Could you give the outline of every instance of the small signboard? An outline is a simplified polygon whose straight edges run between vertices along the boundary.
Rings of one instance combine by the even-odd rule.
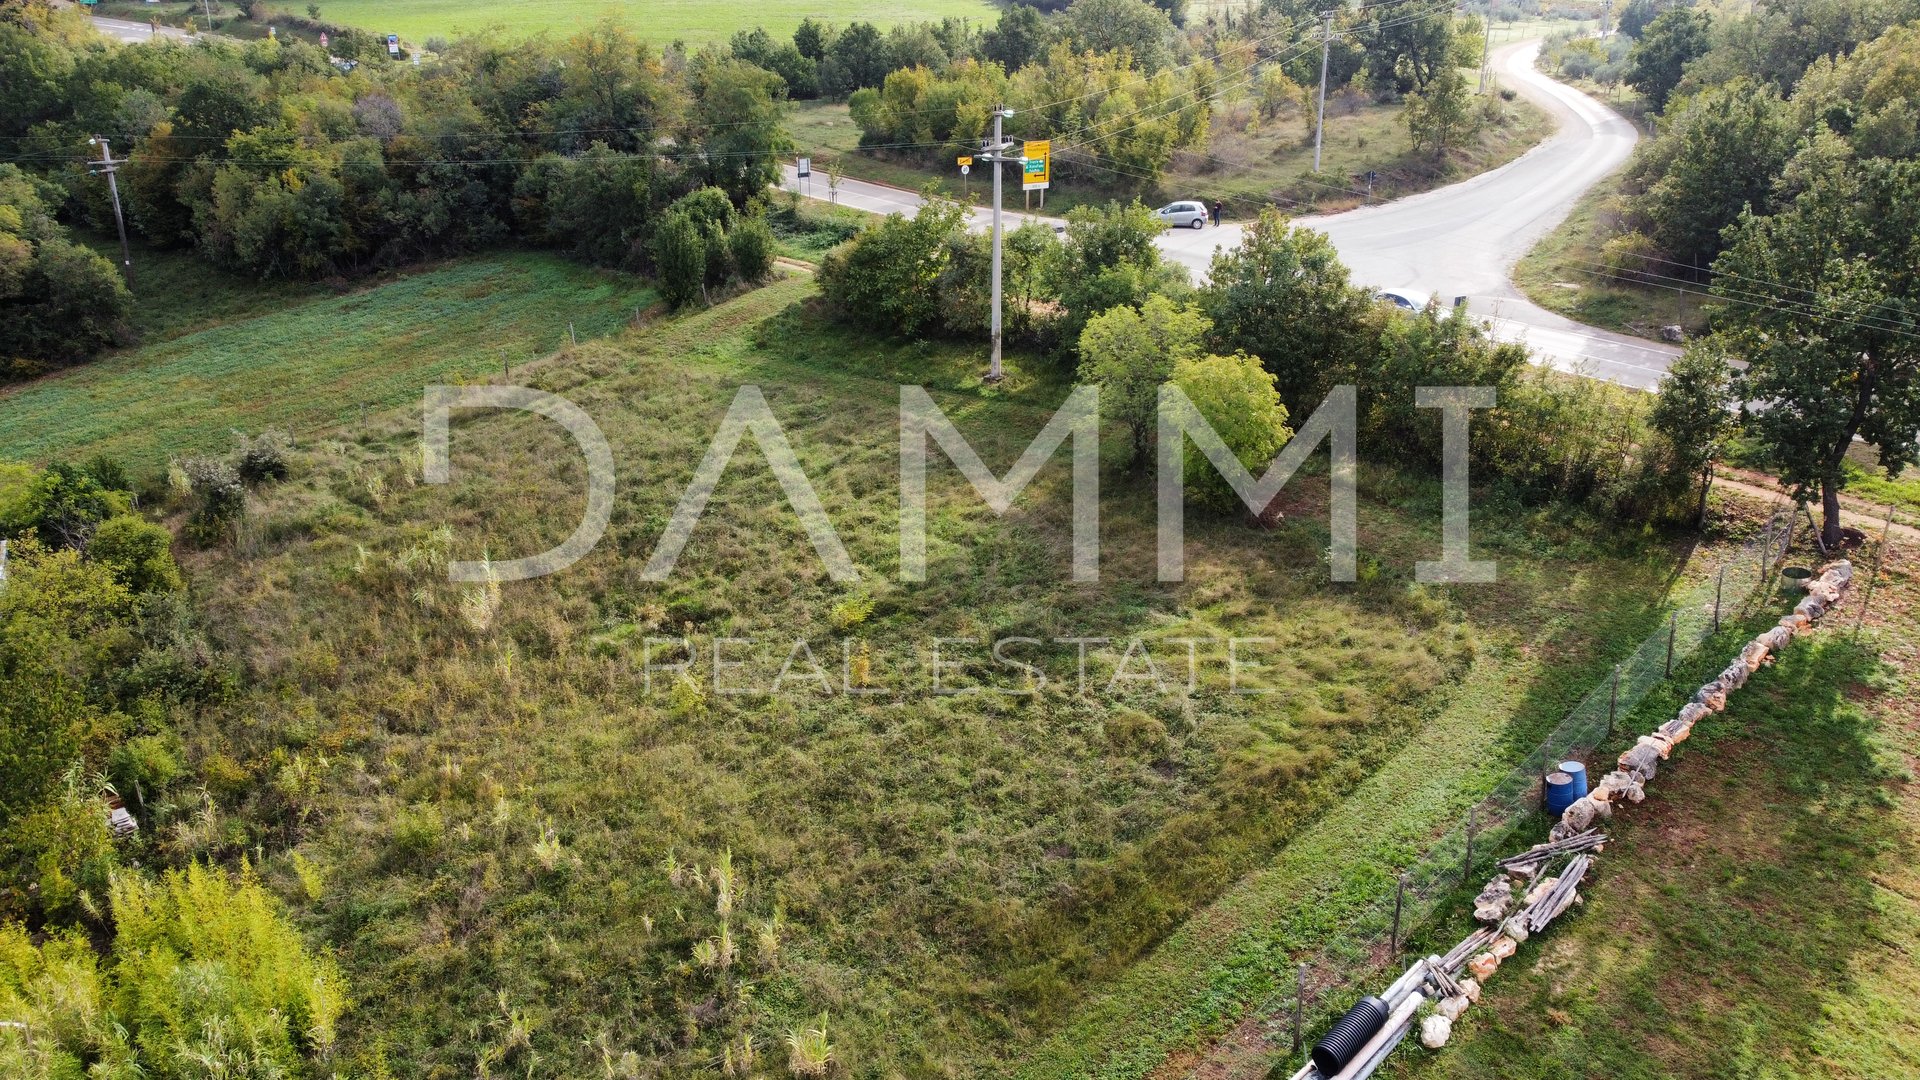
[[[398,56],[400,52],[400,43],[397,34],[389,34],[387,37],[387,50],[390,55]]]
[[[799,157],[797,160],[797,174],[799,178],[808,178],[811,174],[811,161],[810,157]]]
[[[1027,159],[1023,166],[1023,190],[1046,190],[1050,185],[1050,140],[1025,141],[1022,155]]]

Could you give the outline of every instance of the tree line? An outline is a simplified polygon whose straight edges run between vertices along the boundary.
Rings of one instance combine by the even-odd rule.
[[[1499,404],[1475,418],[1472,467],[1523,500],[1580,504],[1625,521],[1675,523],[1696,516],[1704,465],[1724,424],[1724,359],[1697,354],[1676,365],[1671,392],[1657,398],[1532,367],[1522,346],[1494,342],[1469,316],[1435,307],[1403,314],[1354,283],[1324,234],[1291,225],[1276,209],[1261,214],[1237,249],[1218,251],[1201,286],[1161,256],[1153,237],[1165,227],[1144,205],[1115,203],[1071,210],[1062,239],[1031,223],[1009,234],[1005,243],[1007,331],[1012,339],[1102,390],[1102,416],[1125,431],[1135,464],[1151,463],[1160,386],[1179,385],[1250,469],[1261,469],[1290,435],[1292,419],[1310,416],[1336,386],[1355,385],[1362,437],[1399,450],[1405,461],[1439,461],[1440,433],[1433,412],[1415,408],[1413,387],[1425,385],[1493,386]],[[965,211],[955,203],[934,198],[914,217],[891,216],[827,257],[818,274],[822,293],[839,317],[880,335],[977,338],[986,332],[990,288],[988,240],[965,228]],[[1189,488],[1201,502],[1229,508],[1233,501],[1215,479],[1196,478]]]
[[[1643,142],[1626,171],[1622,222],[1603,248],[1604,273],[1661,288],[1708,289],[1712,334],[1690,347],[1719,363],[1745,361],[1744,370],[1721,393],[1727,408],[1746,402],[1739,434],[1754,443],[1756,462],[1823,503],[1822,544],[1842,544],[1839,493],[1847,481],[1846,456],[1857,438],[1872,444],[1890,473],[1914,462],[1920,433],[1920,255],[1914,214],[1920,205],[1920,5],[1908,0],[1764,0],[1746,15],[1662,4],[1658,15],[1630,4],[1620,26],[1640,34],[1627,55],[1624,76],[1654,111],[1656,136]]]
[[[104,135],[126,160],[119,176],[130,228],[154,247],[190,249],[224,270],[308,279],[350,275],[476,250],[519,237],[598,263],[648,273],[657,267],[655,228],[681,199],[710,188],[749,218],[792,147],[784,122],[786,88],[777,74],[720,50],[656,50],[609,22],[559,41],[502,42],[482,35],[451,43],[433,64],[416,66],[373,59],[336,66],[324,51],[299,41],[109,43],[83,17],[30,2],[0,11],[0,78],[10,106],[0,118],[0,143],[10,170],[1,181],[0,240],[0,353],[21,369],[70,362],[125,334],[124,299],[100,267],[70,249],[61,221],[111,229],[106,187],[89,173],[93,135]],[[94,323],[71,321],[73,296],[93,292],[105,298]],[[703,276],[732,263],[704,250]]]

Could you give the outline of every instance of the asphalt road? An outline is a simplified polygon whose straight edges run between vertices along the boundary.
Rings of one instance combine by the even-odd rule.
[[[122,42],[144,42],[154,39],[156,33],[148,23],[107,18],[96,16],[90,20],[99,32]],[[193,40],[193,36],[180,29],[161,25],[157,31],[157,36],[185,40]]]
[[[1534,70],[1539,42],[1521,42],[1495,51],[1494,62],[1504,83],[1555,114],[1560,130],[1518,160],[1454,185],[1391,202],[1332,215],[1300,218],[1296,223],[1327,233],[1359,283],[1441,296],[1443,304],[1466,295],[1470,311],[1490,322],[1494,336],[1527,344],[1539,363],[1641,389],[1654,388],[1678,350],[1671,346],[1584,326],[1531,303],[1510,283],[1511,268],[1535,243],[1563,219],[1583,192],[1623,164],[1638,137],[1631,124],[1604,105]],[[1232,224],[1200,230],[1171,230],[1158,240],[1163,253],[1203,278],[1215,250],[1241,243],[1242,226]],[[846,205],[879,213],[912,213],[921,201],[915,192],[843,177],[833,198]],[[784,186],[824,200],[830,196],[826,175],[816,172],[801,190],[792,165],[785,167]],[[975,207],[971,218],[982,228],[990,222],[990,210]],[[1011,229],[1028,215],[1006,213],[1004,226]]]

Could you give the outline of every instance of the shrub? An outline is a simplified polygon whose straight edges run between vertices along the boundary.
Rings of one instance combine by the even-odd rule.
[[[266,482],[284,480],[290,473],[289,456],[293,446],[292,434],[280,429],[269,429],[252,438],[236,433],[236,447],[231,461],[241,481],[250,486],[255,486]]]
[[[210,457],[196,456],[182,460],[179,465],[187,482],[193,503],[185,533],[196,543],[207,546],[220,542],[244,515],[246,492],[238,472],[226,462]]]
[[[132,514],[121,514],[103,521],[95,530],[87,548],[88,558],[109,568],[117,581],[134,593],[170,592],[181,587],[181,577],[172,555],[172,537],[165,528]]]
[[[774,238],[768,223],[763,214],[753,214],[740,219],[726,235],[733,270],[743,282],[757,283],[767,278],[772,271],[774,255]]]
[[[670,213],[657,232],[654,241],[654,260],[662,295],[672,307],[679,308],[705,296],[705,281],[707,273],[707,243],[701,227],[686,213]]]
[[[1258,477],[1291,437],[1286,411],[1275,384],[1275,377],[1254,357],[1238,353],[1231,356],[1211,355],[1182,360],[1175,366],[1172,379],[1243,466]],[[1203,454],[1188,452],[1184,459],[1186,498],[1194,504],[1227,511],[1241,504],[1237,494]]]
[[[274,900],[245,866],[236,877],[214,867],[194,864],[153,879],[133,872],[116,876],[111,889],[115,922],[112,1008],[150,1077],[171,1078],[211,1075],[308,1075],[304,1059],[329,1053],[345,1002],[343,981],[330,961],[310,955]]]

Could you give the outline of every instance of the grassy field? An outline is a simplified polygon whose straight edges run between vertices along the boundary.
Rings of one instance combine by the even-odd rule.
[[[549,339],[546,312],[599,279],[535,255],[457,263],[359,293],[199,331],[23,392],[36,410],[10,440],[126,456],[225,444],[227,427],[333,421],[364,398],[340,385],[367,367],[402,407],[346,420],[303,452],[298,475],[256,507],[243,553],[207,552],[188,560],[211,620],[259,687],[188,738],[214,807],[169,810],[217,855],[253,851],[314,936],[340,955],[357,1000],[343,1058],[356,1073],[431,1077],[490,1069],[581,1076],[628,1052],[680,1072],[714,1058],[720,1038],[752,1033],[764,1048],[824,1015],[848,1076],[1005,1072],[1045,1058],[1054,1031],[1118,1046],[1131,1027],[1089,1025],[1088,1003],[1224,890],[1302,837],[1344,838],[1364,851],[1399,842],[1471,787],[1472,771],[1404,761],[1402,746],[1508,745],[1602,662],[1575,647],[1642,625],[1677,553],[1503,504],[1475,539],[1504,562],[1504,585],[1476,597],[1413,586],[1410,566],[1438,545],[1438,492],[1428,483],[1368,472],[1361,535],[1377,567],[1359,587],[1327,588],[1323,486],[1307,480],[1288,524],[1264,534],[1228,520],[1190,523],[1190,581],[1177,587],[1152,581],[1153,507],[1132,477],[1112,473],[1103,486],[1106,573],[1097,591],[1065,581],[1065,467],[1049,465],[1030,501],[999,519],[936,467],[929,584],[893,581],[896,383],[926,383],[996,468],[1012,458],[1065,390],[1047,364],[1015,355],[1007,383],[982,387],[976,349],[860,341],[813,312],[804,278],[771,285],[707,311],[595,337],[514,374],[586,406],[613,442],[622,480],[612,531],[600,551],[563,576],[478,592],[445,583],[444,560],[546,547],[577,511],[565,438],[531,417],[481,416],[458,426],[453,485],[418,484],[418,384],[493,373],[426,332],[400,333],[383,353],[339,330],[365,305],[406,326],[504,281],[540,282],[494,329]],[[864,574],[858,586],[828,582],[752,452],[737,460],[672,582],[652,586],[636,575],[716,417],[741,382],[763,386]],[[1110,682],[1120,650],[1095,645],[1083,693],[1070,647],[1035,655],[1051,683],[1033,698],[935,694],[926,680],[932,638],[1141,638],[1164,665],[1200,636],[1201,686],[1192,694]],[[837,682],[844,654],[897,696],[726,694],[649,683],[641,652],[649,635],[686,635],[702,658],[722,639],[758,638],[738,679],[764,685],[795,637],[807,637]],[[720,973],[693,960],[695,945],[716,932],[709,872],[731,851],[739,966]],[[1239,696],[1221,684],[1226,636],[1274,638],[1259,677],[1282,694]],[[79,378],[119,406],[114,425],[48,393]],[[1368,778],[1383,766],[1422,778],[1424,794],[1396,801]],[[248,390],[246,405],[206,396],[216,377]],[[297,881],[291,849],[318,871]]]
[[[1912,959],[1920,947],[1920,884],[1914,856],[1920,849],[1920,794],[1913,781],[1920,758],[1920,687],[1913,676],[1920,653],[1920,584],[1913,545],[1895,548],[1876,590],[1866,636],[1852,637],[1853,603],[1750,684],[1724,712],[1702,723],[1649,790],[1649,801],[1619,818],[1584,908],[1504,964],[1445,1051],[1403,1053],[1394,1076],[1547,1078],[1580,1075],[1696,1077],[1890,1077],[1920,1071],[1920,1022],[1910,1004],[1920,988]],[[1685,690],[1677,688],[1639,710],[1636,730],[1670,712]],[[1739,646],[1740,635],[1731,632],[1706,658],[1720,658]],[[1712,663],[1684,672],[1683,687],[1711,674]]]
[[[1255,217],[1261,207],[1277,204],[1302,212],[1342,210],[1366,201],[1366,172],[1378,173],[1372,198],[1389,199],[1450,183],[1511,161],[1551,133],[1550,117],[1525,100],[1499,102],[1503,121],[1486,127],[1473,144],[1451,154],[1444,163],[1413,152],[1400,105],[1374,105],[1356,94],[1329,101],[1322,173],[1314,174],[1310,118],[1304,111],[1255,125],[1244,102],[1229,105],[1216,117],[1211,145],[1206,155],[1178,153],[1164,179],[1137,194],[1152,206],[1177,198],[1221,199],[1228,219]],[[790,127],[801,150],[814,156],[816,175],[835,163],[849,176],[913,189],[938,178],[949,193],[989,203],[991,176],[981,173],[962,179],[953,166],[859,150],[859,133],[843,102],[798,102]],[[1054,213],[1135,193],[1113,187],[1109,173],[1060,164],[1044,206]],[[1028,197],[1009,181],[1003,205],[1020,209]]]
[[[183,254],[137,261],[138,323],[150,342],[0,393],[8,422],[0,432],[0,456],[39,460],[85,445],[146,470],[176,453],[225,449],[233,428],[253,432],[271,424],[309,433],[355,415],[417,399],[423,384],[463,381],[549,352],[567,339],[569,321],[582,339],[606,334],[631,321],[636,308],[653,305],[654,293],[631,276],[599,273],[553,256],[527,253],[476,257],[453,262],[342,296],[312,286],[271,284],[251,289]]]
[[[450,37],[496,28],[509,37],[524,37],[547,31],[562,37],[610,16],[643,38],[662,44],[677,40],[693,45],[725,40],[735,31],[760,26],[777,36],[789,36],[805,16],[841,26],[854,21],[871,21],[884,28],[902,22],[960,17],[988,26],[997,19],[997,9],[985,0],[907,0],[880,8],[846,0],[772,0],[751,4],[714,3],[710,0],[516,0],[506,3],[476,4],[463,0],[321,0],[321,18],[382,33],[396,33],[417,46],[431,36]]]

